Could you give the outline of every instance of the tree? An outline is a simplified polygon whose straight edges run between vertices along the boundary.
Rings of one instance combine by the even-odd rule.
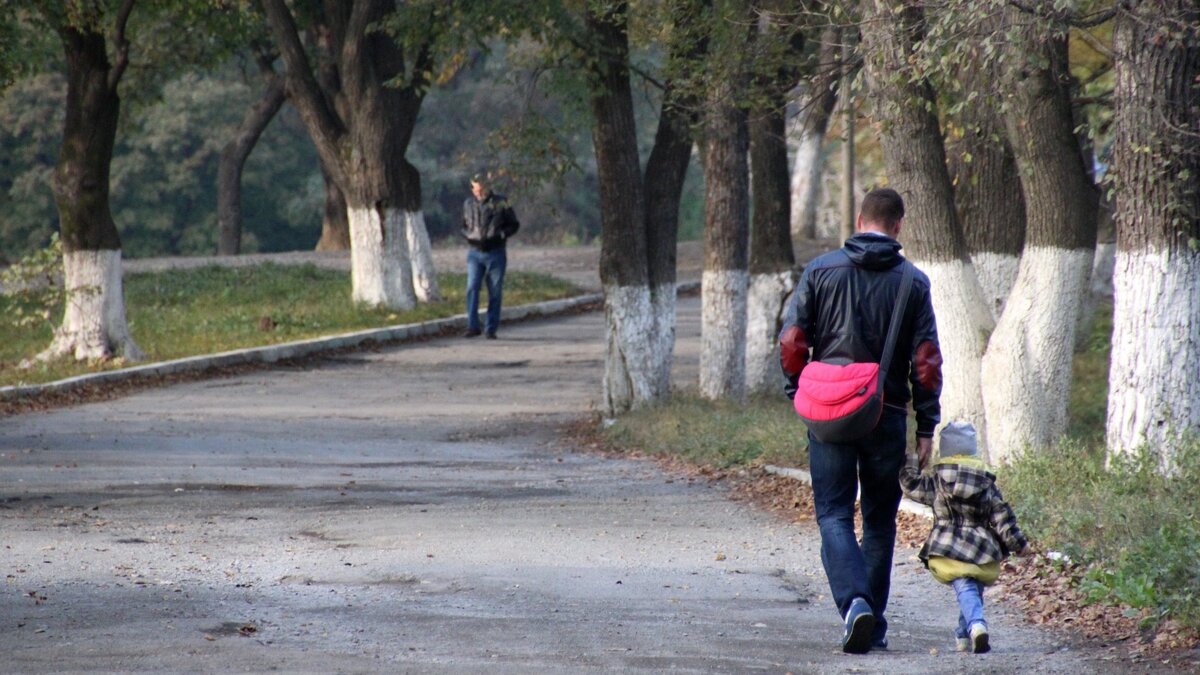
[[[1164,469],[1170,470],[1182,436],[1200,429],[1200,271],[1200,34],[1200,9],[1190,0],[1148,0],[1120,6],[1115,33],[1116,66],[1114,167],[1117,240],[1113,345],[1107,423],[1107,445],[1114,456],[1147,444],[1161,450]]]
[[[747,305],[746,346],[746,386],[750,392],[778,392],[783,383],[779,366],[778,337],[784,305],[798,278],[791,238],[791,200],[785,119],[787,94],[799,75],[793,64],[805,44],[801,32],[778,35],[786,29],[768,10],[759,14],[755,55],[760,75],[756,78],[749,121],[751,198],[752,202],[749,244],[749,285]],[[773,54],[769,43],[778,37],[783,37],[781,54]]]
[[[705,174],[705,261],[702,282],[702,329],[699,385],[701,395],[710,398],[745,399],[745,356],[748,287],[749,199],[749,179],[747,161],[749,142],[744,80],[749,74],[745,54],[748,43],[748,7],[739,0],[717,0],[711,20],[712,46],[705,81],[708,90],[703,121],[703,158]]]
[[[1085,304],[1095,247],[1099,196],[1083,159],[1073,117],[1067,58],[1066,27],[1048,25],[1041,19],[1009,11],[1013,31],[1002,79],[1007,96],[1004,120],[1019,172],[1026,208],[1026,236],[1017,276],[982,360],[983,397],[987,415],[988,448],[992,461],[1005,461],[1024,446],[1047,447],[1066,432],[1072,361],[1080,308]]]
[[[286,98],[283,82],[275,73],[271,62],[275,57],[266,53],[264,49],[258,47],[254,56],[264,81],[263,90],[257,102],[247,111],[233,137],[222,149],[218,172],[217,185],[218,255],[235,255],[240,252],[242,229],[241,191],[243,169],[247,159],[265,129],[281,108]]]
[[[927,78],[914,76],[908,65],[916,60],[915,43],[921,36],[924,17],[920,6],[910,5],[895,13],[892,4],[881,0],[863,0],[861,25],[864,64],[890,184],[906,199],[904,239],[906,251],[930,278],[941,346],[946,364],[942,397],[942,419],[973,422],[981,431],[986,429],[979,365],[994,323],[967,253],[965,238],[956,213],[933,87]]]
[[[428,237],[421,212],[420,175],[404,157],[433,66],[432,36],[407,45],[380,30],[380,24],[396,18],[396,6],[384,0],[358,0],[352,3],[324,2],[320,8],[331,39],[329,52],[337,66],[340,89],[333,100],[326,97],[300,38],[295,18],[283,0],[262,0],[261,4],[276,45],[286,65],[288,94],[307,125],[325,168],[345,195],[352,244],[351,253],[353,300],[360,303],[402,309],[413,307],[417,299],[428,300],[439,296]]]
[[[73,2],[64,7],[42,6],[42,16],[60,37],[66,62],[67,94],[62,147],[52,183],[60,218],[66,298],[63,321],[49,347],[38,356],[39,360],[71,355],[80,360],[120,356],[131,361],[144,357],[129,332],[124,305],[121,262],[121,242],[109,208],[109,173],[120,110],[118,86],[129,63],[129,42],[126,31],[135,2],[124,0],[114,14],[108,14],[95,3]],[[115,54],[110,61],[109,46]]]
[[[830,120],[838,98],[838,86],[842,69],[839,45],[841,31],[836,25],[829,25],[822,30],[818,50],[808,69],[807,79],[799,84],[796,90],[802,94],[795,103],[799,107],[792,125],[798,137],[792,171],[790,219],[793,237],[817,238],[817,215],[821,192],[821,177],[825,163],[824,143]]]

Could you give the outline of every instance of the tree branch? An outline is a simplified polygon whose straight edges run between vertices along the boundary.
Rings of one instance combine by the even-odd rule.
[[[126,28],[135,0],[124,0],[118,12],[116,20],[113,41],[116,52],[113,65],[109,72],[107,79],[107,84],[110,90],[115,90],[129,62],[129,43],[126,36]]]
[[[1009,4],[1023,12],[1044,19],[1061,22],[1077,28],[1091,28],[1102,24],[1114,18],[1119,11],[1119,2],[1108,9],[1081,16],[1069,11],[1055,12],[1032,6],[1025,0],[1008,0]]]

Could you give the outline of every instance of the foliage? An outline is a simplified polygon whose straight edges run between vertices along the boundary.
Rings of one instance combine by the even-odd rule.
[[[1000,473],[1004,491],[1017,512],[1023,527],[1044,547],[1066,553],[1083,567],[1081,588],[1092,601],[1124,604],[1147,611],[1146,618],[1152,622],[1171,617],[1193,628],[1200,627],[1200,570],[1195,563],[1200,557],[1200,526],[1196,525],[1200,498],[1200,437],[1195,436],[1179,450],[1176,474],[1163,477],[1158,450],[1146,447],[1105,467],[1106,450],[1101,443],[1064,442],[1052,448],[1026,453]]]
[[[384,309],[363,309],[350,302],[350,280],[344,271],[319,269],[312,265],[286,266],[267,264],[254,267],[213,267],[127,275],[124,282],[131,333],[151,361],[177,358],[451,316],[462,313],[466,277],[461,274],[441,274],[439,280],[445,299],[439,303],[423,303],[412,310],[397,313]],[[52,327],[47,323],[5,329],[0,344],[0,385],[44,382],[105,367],[67,362],[37,364],[27,370],[17,367],[20,361],[40,351],[49,341]],[[567,282],[538,274],[511,272],[505,280],[505,301],[512,305],[571,296],[579,291]],[[18,299],[0,294],[0,315],[9,315]],[[51,316],[61,316],[61,306],[53,309]]]
[[[63,261],[61,244],[56,233],[51,236],[50,244],[27,255],[15,264],[0,272],[0,287],[8,297],[4,313],[0,317],[0,325],[5,324],[18,329],[27,329],[53,325],[54,310],[62,306],[65,295],[63,280]]]
[[[726,400],[713,401],[694,395],[677,393],[669,402],[632,412],[618,418],[605,432],[608,441],[616,446],[655,455],[675,455],[697,464],[720,468],[763,463],[807,464],[807,447],[803,426],[794,415],[786,398],[779,396],[761,396],[752,398],[746,405]]]

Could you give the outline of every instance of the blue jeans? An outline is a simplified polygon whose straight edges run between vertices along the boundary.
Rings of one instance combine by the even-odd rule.
[[[833,597],[840,614],[844,618],[854,597],[863,597],[872,608],[876,619],[874,641],[886,636],[887,624],[884,616],[890,591],[890,578],[896,529],[896,516],[902,493],[899,482],[899,472],[905,460],[907,419],[905,413],[886,408],[879,423],[865,438],[850,444],[822,443],[809,434],[810,467],[816,515],[821,537],[821,557]],[[854,509],[857,489],[861,483],[863,534],[861,545],[854,532]]]
[[[480,289],[482,284],[486,279],[488,298],[485,329],[489,334],[497,331],[500,319],[502,299],[502,288],[506,267],[506,250],[502,248],[486,252],[473,249],[468,250],[467,263],[467,283],[466,296],[468,323],[468,328],[473,331],[480,330],[478,314]]]
[[[968,577],[961,577],[953,580],[952,584],[955,591],[960,609],[960,614],[955,637],[962,638],[969,637],[970,626],[975,623],[986,623],[983,612],[983,595],[984,585],[976,579]]]

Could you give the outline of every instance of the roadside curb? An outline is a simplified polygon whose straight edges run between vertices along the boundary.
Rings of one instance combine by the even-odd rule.
[[[810,473],[804,469],[782,467],[771,465],[766,465],[762,468],[768,473],[794,479],[811,486],[812,482]],[[898,510],[931,519],[933,515],[930,507],[918,503],[903,497]]]
[[[103,372],[85,374],[37,385],[19,385],[0,387],[0,402],[51,393],[59,393],[90,385],[106,384],[216,368],[258,363],[267,364],[331,351],[356,348],[369,344],[397,343],[423,337],[433,336],[466,326],[466,313],[442,319],[371,329],[259,347],[254,347],[164,361]],[[502,320],[508,322],[549,317],[567,313],[589,305],[604,302],[604,293],[589,293],[579,296],[517,306],[503,309]],[[676,284],[677,294],[693,292],[700,288],[700,282],[684,282]]]

